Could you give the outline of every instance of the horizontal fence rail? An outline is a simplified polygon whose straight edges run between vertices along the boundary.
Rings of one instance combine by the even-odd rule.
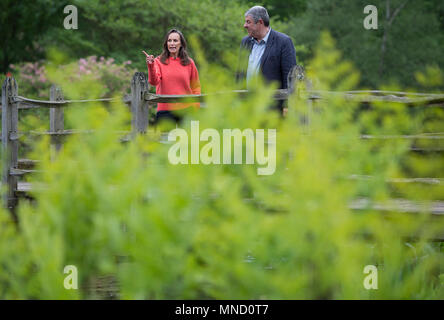
[[[29,105],[33,105],[39,107],[53,108],[62,107],[66,107],[73,104],[85,103],[96,102],[122,102],[128,104],[131,102],[130,97],[126,96],[122,99],[116,98],[103,98],[99,99],[81,100],[70,100],[52,101],[38,100],[26,98],[19,96],[17,96],[12,98],[12,103],[24,103]]]
[[[310,95],[309,99],[325,99],[335,97],[340,97],[346,100],[364,103],[379,102],[388,102],[408,104],[423,104],[427,105],[434,104],[442,104],[441,107],[444,107],[444,98],[444,94],[429,94],[421,93],[415,94],[403,92],[379,91],[354,91],[338,92],[324,91],[310,90],[306,92]],[[381,94],[372,95],[371,92],[376,92]]]

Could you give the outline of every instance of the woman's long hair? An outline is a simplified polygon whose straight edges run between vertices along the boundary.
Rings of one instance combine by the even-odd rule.
[[[170,53],[168,49],[168,38],[171,33],[175,33],[179,34],[180,38],[181,45],[178,56],[180,59],[183,66],[189,65],[191,62],[188,55],[187,50],[187,43],[183,34],[177,29],[172,28],[167,34],[166,34],[163,45],[163,51],[161,55],[160,56],[160,60],[163,64],[167,64],[167,60],[170,56]]]

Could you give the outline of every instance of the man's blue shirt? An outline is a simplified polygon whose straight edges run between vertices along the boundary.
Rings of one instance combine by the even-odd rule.
[[[270,27],[269,30],[264,38],[259,42],[253,38],[251,40],[253,43],[252,49],[249,58],[249,60],[247,72],[247,84],[253,76],[258,74],[260,67],[260,62],[265,50],[266,46],[271,31]]]

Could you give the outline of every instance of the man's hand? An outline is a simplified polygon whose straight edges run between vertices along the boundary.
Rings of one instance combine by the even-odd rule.
[[[153,64],[154,62],[154,56],[152,55],[150,55],[144,51],[142,51],[146,56],[146,62],[149,64]]]

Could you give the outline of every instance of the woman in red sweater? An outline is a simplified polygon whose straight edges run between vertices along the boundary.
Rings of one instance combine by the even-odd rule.
[[[169,95],[192,94],[200,94],[201,90],[198,72],[194,62],[188,55],[187,50],[187,43],[182,33],[176,29],[172,29],[166,34],[164,42],[162,54],[156,58],[152,55],[150,55],[143,51],[146,56],[146,60],[148,69],[148,80],[150,84],[156,86],[156,93]],[[182,111],[190,107],[194,109],[199,108],[199,103],[158,103],[156,117],[156,123],[164,119],[168,119],[177,122],[181,120]]]

